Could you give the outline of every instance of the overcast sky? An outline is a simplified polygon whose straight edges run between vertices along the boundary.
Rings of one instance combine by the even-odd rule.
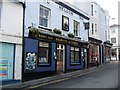
[[[96,0],[97,3],[101,5],[100,6],[105,10],[108,10],[111,18],[116,18],[116,20],[114,20],[114,24],[115,23],[119,22],[117,21],[118,19],[118,3],[120,0]]]

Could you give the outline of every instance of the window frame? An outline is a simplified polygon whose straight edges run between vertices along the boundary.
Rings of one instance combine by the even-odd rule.
[[[45,28],[49,28],[50,26],[50,19],[51,13],[51,9],[48,8],[42,5],[40,5],[39,10],[39,22],[39,26]],[[43,15],[42,17],[40,12],[41,10],[40,11],[41,7],[43,10],[47,10],[48,12],[48,18],[43,18]],[[47,26],[43,25],[40,24],[41,22],[40,23],[40,18],[48,20],[47,21]]]
[[[92,3],[91,6],[91,16],[94,16],[94,8]]]
[[[51,43],[46,41],[39,41],[38,44],[39,48],[38,49],[38,60],[36,61],[38,61],[37,65],[39,66],[37,67],[46,66],[50,66],[51,64],[51,59],[52,61],[51,54],[52,52],[51,47]],[[40,52],[40,48],[47,48],[48,50],[48,55],[47,59],[48,57],[48,62],[46,63],[40,63],[39,61],[40,55],[39,50]],[[39,46],[40,42],[47,43],[48,43],[48,47],[41,47]]]
[[[111,38],[111,39],[111,43],[115,43],[114,44],[116,43],[116,38],[116,37],[112,38]],[[114,41],[112,39],[114,39],[115,41],[113,42]]]
[[[75,36],[79,36],[79,31],[80,33],[79,29],[80,31],[80,23],[78,21],[74,20],[73,22],[73,26],[74,34]],[[75,27],[75,22],[78,26],[79,27]],[[76,34],[76,32],[77,32],[77,33]]]
[[[92,23],[92,35],[94,35],[94,23]]]
[[[71,66],[76,65],[81,65],[81,55],[80,50],[81,52],[80,47],[73,46],[70,46],[70,64]],[[75,62],[75,53],[78,52],[79,54],[79,62]],[[71,51],[74,51],[74,62],[71,62]],[[75,48],[80,48],[79,49],[79,51],[75,51],[75,49]],[[71,50],[71,47],[73,47],[74,49],[74,50]]]

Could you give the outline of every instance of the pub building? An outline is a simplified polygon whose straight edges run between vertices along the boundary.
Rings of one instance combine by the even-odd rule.
[[[88,39],[89,21],[89,17],[84,13],[66,2],[62,2],[58,1],[56,2],[53,0],[49,0],[49,3],[48,1],[36,2],[27,2],[26,0],[26,6],[25,13],[26,11],[25,18],[25,25],[24,46],[24,59],[21,61],[23,62],[22,67],[22,80],[24,81],[47,76],[59,73],[65,73],[69,71],[78,70],[89,67],[88,66],[88,50],[89,46]],[[33,33],[35,34],[37,35],[33,35]]]

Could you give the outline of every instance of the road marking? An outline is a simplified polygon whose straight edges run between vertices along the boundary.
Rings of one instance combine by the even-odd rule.
[[[48,82],[41,84],[29,87],[28,89],[27,87],[27,90],[32,89],[43,86],[54,83],[56,83],[70,79],[68,78],[62,78],[64,79],[53,80],[55,81]]]
[[[70,77],[68,78],[65,77],[65,78],[60,79],[48,82],[47,82],[33,86],[28,87],[27,90],[32,89],[33,89],[43,86],[50,84],[56,83],[67,80],[72,79]],[[73,78],[74,77],[79,77],[90,73],[102,70],[107,69],[115,66],[111,66],[104,68],[99,68],[99,66],[97,70],[89,71],[91,72],[86,72],[82,74],[78,74],[71,77]]]

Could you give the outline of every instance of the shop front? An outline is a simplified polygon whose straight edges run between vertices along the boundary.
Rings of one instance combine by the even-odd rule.
[[[83,58],[81,54],[82,50],[82,47],[84,43],[86,48],[87,46],[86,42],[84,42],[79,39],[74,38],[70,38],[63,36],[51,33],[46,33],[41,31],[38,37],[37,38],[27,37],[24,38],[24,49],[25,47],[24,53],[24,57],[23,61],[24,63],[22,67],[23,67],[22,76],[22,80],[29,80],[37,78],[46,77],[44,76],[54,75],[56,73],[62,73],[66,72],[70,70],[75,70],[84,68]],[[86,51],[84,50],[87,54],[87,49]]]
[[[106,63],[111,61],[111,50],[112,44],[111,43],[106,41],[105,43],[104,41],[104,62]]]
[[[0,46],[0,81],[2,81],[13,80],[14,78],[14,69],[15,55],[15,45],[14,44],[6,43],[2,43],[1,41]]]
[[[100,63],[101,65],[101,45],[102,41],[92,38],[88,38],[90,39],[89,50],[89,60],[88,65],[89,63],[89,67],[94,66],[96,66],[97,61],[99,65]]]

